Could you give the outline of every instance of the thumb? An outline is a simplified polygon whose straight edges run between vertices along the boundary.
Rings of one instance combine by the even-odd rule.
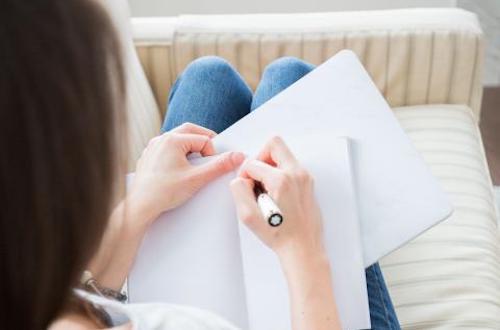
[[[244,153],[236,152],[227,152],[214,157],[215,158],[206,163],[198,166],[196,166],[195,173],[197,180],[201,186],[205,185],[209,182],[237,168],[244,161],[245,157]]]

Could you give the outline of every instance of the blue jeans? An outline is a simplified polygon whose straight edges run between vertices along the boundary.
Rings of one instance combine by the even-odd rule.
[[[172,89],[169,99],[169,108],[161,131],[167,131],[185,122],[191,122],[211,129],[219,133],[280,92],[312,70],[313,66],[300,60],[288,57],[279,59],[270,64],[265,70],[254,95],[237,71],[235,71],[229,63],[219,57],[203,57],[192,62],[177,80]],[[401,329],[378,263],[366,269],[366,276],[372,329]]]

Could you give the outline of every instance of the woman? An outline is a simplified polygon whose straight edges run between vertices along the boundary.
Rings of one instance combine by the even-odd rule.
[[[181,306],[158,304],[146,305],[122,304],[109,298],[122,299],[118,291],[123,284],[142,238],[148,227],[160,213],[179,206],[210,181],[239,167],[238,177],[230,184],[239,217],[279,258],[289,286],[294,329],[339,329],[339,324],[330,278],[330,269],[321,238],[321,216],[312,193],[312,180],[280,138],[273,138],[263,149],[257,159],[244,161],[242,153],[232,152],[216,156],[213,161],[200,166],[191,166],[186,157],[189,153],[198,152],[205,156],[215,154],[211,138],[311,70],[311,66],[297,60],[284,59],[269,65],[254,96],[238,74],[223,59],[205,58],[193,62],[177,81],[171,93],[168,113],[163,129],[164,133],[150,142],[137,163],[136,175],[128,192],[124,194],[126,124],[122,109],[125,95],[119,45],[109,19],[98,3],[90,0],[33,0],[29,1],[5,0],[0,4],[0,128],[3,134],[0,144],[3,155],[0,165],[0,197],[4,202],[0,211],[0,240],[2,255],[0,263],[0,327],[7,329],[93,329],[113,326],[117,329],[235,329],[232,325],[206,311]],[[373,329],[395,329],[399,326],[379,269],[376,265],[366,270]],[[277,228],[264,227],[252,190],[255,181],[260,181],[280,206],[287,222]],[[104,296],[100,297],[81,290],[80,279],[85,270],[84,288]]]

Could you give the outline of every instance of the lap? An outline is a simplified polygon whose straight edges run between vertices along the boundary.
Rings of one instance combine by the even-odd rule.
[[[252,99],[252,92],[248,86],[227,61],[216,57],[203,57],[191,63],[177,80],[170,94],[168,109],[162,131],[167,131],[185,122],[190,122],[213,130],[219,133],[249,113]]]
[[[311,71],[315,66],[294,58],[284,58],[271,63],[264,71],[262,79],[253,96],[251,90],[238,73],[224,60],[213,57],[205,57],[194,62],[188,67],[177,81],[170,96],[169,103],[169,109],[162,130],[166,131],[185,122],[191,122],[211,129],[219,133],[225,129]],[[382,273],[378,264],[374,264],[365,270],[366,276],[372,329],[400,329],[396,314],[389,295]]]

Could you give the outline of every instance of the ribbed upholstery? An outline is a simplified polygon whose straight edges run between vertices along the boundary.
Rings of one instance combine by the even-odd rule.
[[[391,106],[444,103],[469,105],[478,116],[482,90],[480,81],[483,56],[482,34],[476,18],[473,14],[457,9],[433,10],[399,10],[391,11],[285,15],[188,16],[180,16],[176,22],[173,37],[169,33],[172,43],[162,43],[164,55],[159,54],[158,38],[149,43],[142,41],[139,52],[146,68],[150,67],[151,57],[163,58],[162,74],[170,69],[169,76],[161,81],[169,80],[169,85],[193,59],[206,55],[217,55],[226,58],[240,71],[252,88],[256,87],[263,70],[268,63],[281,56],[296,56],[318,65],[344,48],[352,49],[358,56]],[[153,83],[153,87],[164,109],[164,88]],[[168,69],[166,59],[170,61]]]
[[[124,61],[127,86],[127,110],[128,120],[129,124],[128,159],[128,165],[129,169],[135,168],[135,162],[151,138],[158,134],[160,123],[160,113],[150,86],[147,80],[136,53],[132,39],[128,7],[126,0],[107,0],[102,2],[108,8],[123,44]]]
[[[140,46],[136,47],[138,55],[144,69],[145,73],[153,91],[156,101],[159,106],[159,110],[161,117],[165,114],[167,103],[168,95],[175,79],[174,78],[173,73],[170,67],[171,57],[170,49],[168,45],[150,45],[148,46]]]
[[[500,329],[500,249],[497,219],[493,192],[480,137],[470,109],[464,106],[439,105],[396,108],[395,112],[400,122],[449,196],[454,206],[454,214],[448,219],[382,260],[381,264],[400,320],[404,329]]]

